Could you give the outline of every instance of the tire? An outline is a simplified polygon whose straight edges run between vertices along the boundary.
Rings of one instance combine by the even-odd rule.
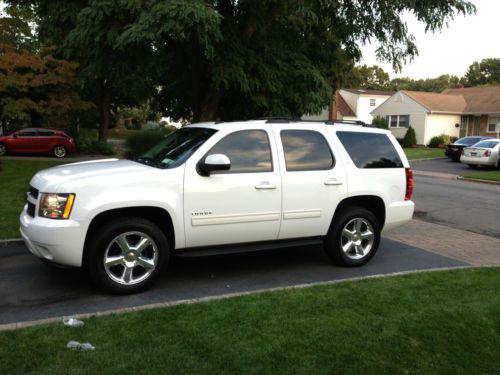
[[[373,213],[363,208],[352,206],[346,208],[335,218],[325,239],[324,244],[325,251],[331,260],[338,265],[348,267],[355,267],[360,266],[368,262],[377,252],[380,241],[380,224]],[[360,235],[365,234],[367,237],[363,239]],[[372,236],[367,236],[369,231]]]
[[[7,151],[7,149],[5,145],[1,143],[0,144],[0,156],[2,156],[6,155]]]
[[[477,165],[472,164],[468,164],[469,168],[474,169],[478,168],[477,167]]]
[[[58,145],[53,148],[53,155],[57,158],[63,158],[67,156],[67,148],[61,145]]]
[[[170,255],[168,242],[163,232],[154,224],[148,220],[138,217],[129,217],[113,221],[98,231],[90,242],[85,255],[85,265],[93,283],[103,290],[115,294],[131,294],[145,290],[155,282],[168,263]],[[142,250],[135,249],[142,242],[143,244]],[[108,265],[105,264],[108,259]]]

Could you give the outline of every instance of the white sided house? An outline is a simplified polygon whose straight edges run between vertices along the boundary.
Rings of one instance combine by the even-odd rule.
[[[386,118],[392,133],[398,138],[403,138],[410,124],[415,130],[418,144],[427,145],[432,137],[444,134],[456,137],[475,135],[496,136],[500,121],[500,86],[479,87],[450,89],[438,93],[407,91],[398,91],[380,106],[374,109],[371,113],[374,117],[379,116]]]
[[[309,115],[301,116],[303,120],[339,120],[362,121],[371,125],[373,118],[371,112],[383,103],[395,93],[388,91],[361,89],[341,89],[336,91],[334,100],[329,107],[323,109],[321,113],[314,115]]]

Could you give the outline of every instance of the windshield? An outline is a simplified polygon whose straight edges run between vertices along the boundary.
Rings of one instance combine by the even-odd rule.
[[[485,140],[472,145],[475,147],[489,148],[493,148],[500,143],[500,141]]]
[[[162,141],[134,161],[158,168],[164,169],[177,167],[183,163],[208,139],[218,130],[207,128],[183,128],[170,134]]]
[[[459,140],[455,142],[455,144],[460,145],[465,145],[467,146],[475,144],[475,143],[480,141],[482,139],[479,137],[464,137],[466,138],[459,139]]]

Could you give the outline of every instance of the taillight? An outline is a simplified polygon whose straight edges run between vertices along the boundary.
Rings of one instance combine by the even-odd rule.
[[[411,200],[411,199],[413,192],[414,184],[413,173],[411,169],[412,168],[405,168],[406,178],[406,186],[405,201],[407,200]]]
[[[488,157],[491,155],[491,151],[489,150],[485,150],[485,152],[484,152],[483,156]]]

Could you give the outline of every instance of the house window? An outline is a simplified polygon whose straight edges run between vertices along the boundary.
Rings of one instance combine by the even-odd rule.
[[[370,99],[370,106],[374,107],[375,105],[376,107],[376,99]]]
[[[393,115],[389,116],[386,116],[387,123],[389,124],[390,128],[408,128],[409,126],[409,115]]]
[[[500,117],[492,117],[490,116],[488,120],[488,124],[487,131],[489,133],[496,133],[497,131],[496,127],[498,123],[499,125],[500,123]]]

